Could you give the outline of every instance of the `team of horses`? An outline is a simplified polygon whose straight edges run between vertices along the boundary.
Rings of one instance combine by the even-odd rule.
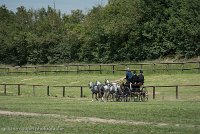
[[[126,82],[122,82],[119,84],[115,82],[110,82],[109,80],[105,80],[104,83],[98,82],[100,81],[93,82],[89,82],[89,87],[92,93],[92,101],[94,101],[94,94],[97,101],[130,101],[132,97],[133,99],[137,98],[137,100],[142,101],[147,100],[147,91],[142,88],[140,89],[140,84],[138,87],[139,87],[139,89],[138,89],[134,91],[133,88],[132,84],[127,84]]]

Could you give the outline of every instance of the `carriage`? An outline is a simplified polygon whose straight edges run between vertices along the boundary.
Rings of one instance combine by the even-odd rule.
[[[144,87],[142,83],[126,83],[128,82],[124,83],[121,86],[121,87],[124,91],[124,95],[122,97],[124,101],[140,101],[145,102],[143,101],[148,101],[148,92],[146,88],[147,87]]]
[[[137,75],[135,70],[133,71],[133,75],[131,72],[129,68],[127,68],[126,77],[126,83],[125,81],[122,85],[122,89],[126,90],[124,91],[127,92],[129,91],[128,97],[129,95],[129,100],[138,101],[148,101],[148,92],[145,86],[143,86],[144,82],[144,77],[143,72],[144,71],[140,70],[140,74],[138,75]]]

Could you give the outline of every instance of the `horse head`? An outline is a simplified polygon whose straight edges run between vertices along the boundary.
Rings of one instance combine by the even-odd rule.
[[[96,81],[97,86],[98,85],[100,85],[102,84],[98,81]]]
[[[89,82],[88,86],[90,87],[88,88],[92,88],[93,86],[93,82]]]
[[[110,84],[110,81],[107,79],[106,78],[105,83],[106,85]]]

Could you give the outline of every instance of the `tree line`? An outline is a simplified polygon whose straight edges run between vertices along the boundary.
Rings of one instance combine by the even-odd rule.
[[[199,0],[109,0],[107,5],[103,6],[99,5],[95,6],[85,14],[80,10],[72,10],[70,14],[63,14],[58,10],[56,10],[49,6],[47,9],[43,8],[35,10],[33,9],[27,9],[22,6],[17,8],[16,12],[9,11],[4,4],[0,8],[0,64],[14,64],[18,65],[31,64],[53,64],[75,62],[106,63],[122,61],[137,61],[153,59],[169,56],[179,56],[185,58],[191,58],[200,55],[200,4]]]

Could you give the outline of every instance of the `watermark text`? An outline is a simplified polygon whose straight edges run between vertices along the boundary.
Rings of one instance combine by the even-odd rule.
[[[2,127],[1,129],[0,127],[0,131],[62,131],[65,129],[61,127]]]

